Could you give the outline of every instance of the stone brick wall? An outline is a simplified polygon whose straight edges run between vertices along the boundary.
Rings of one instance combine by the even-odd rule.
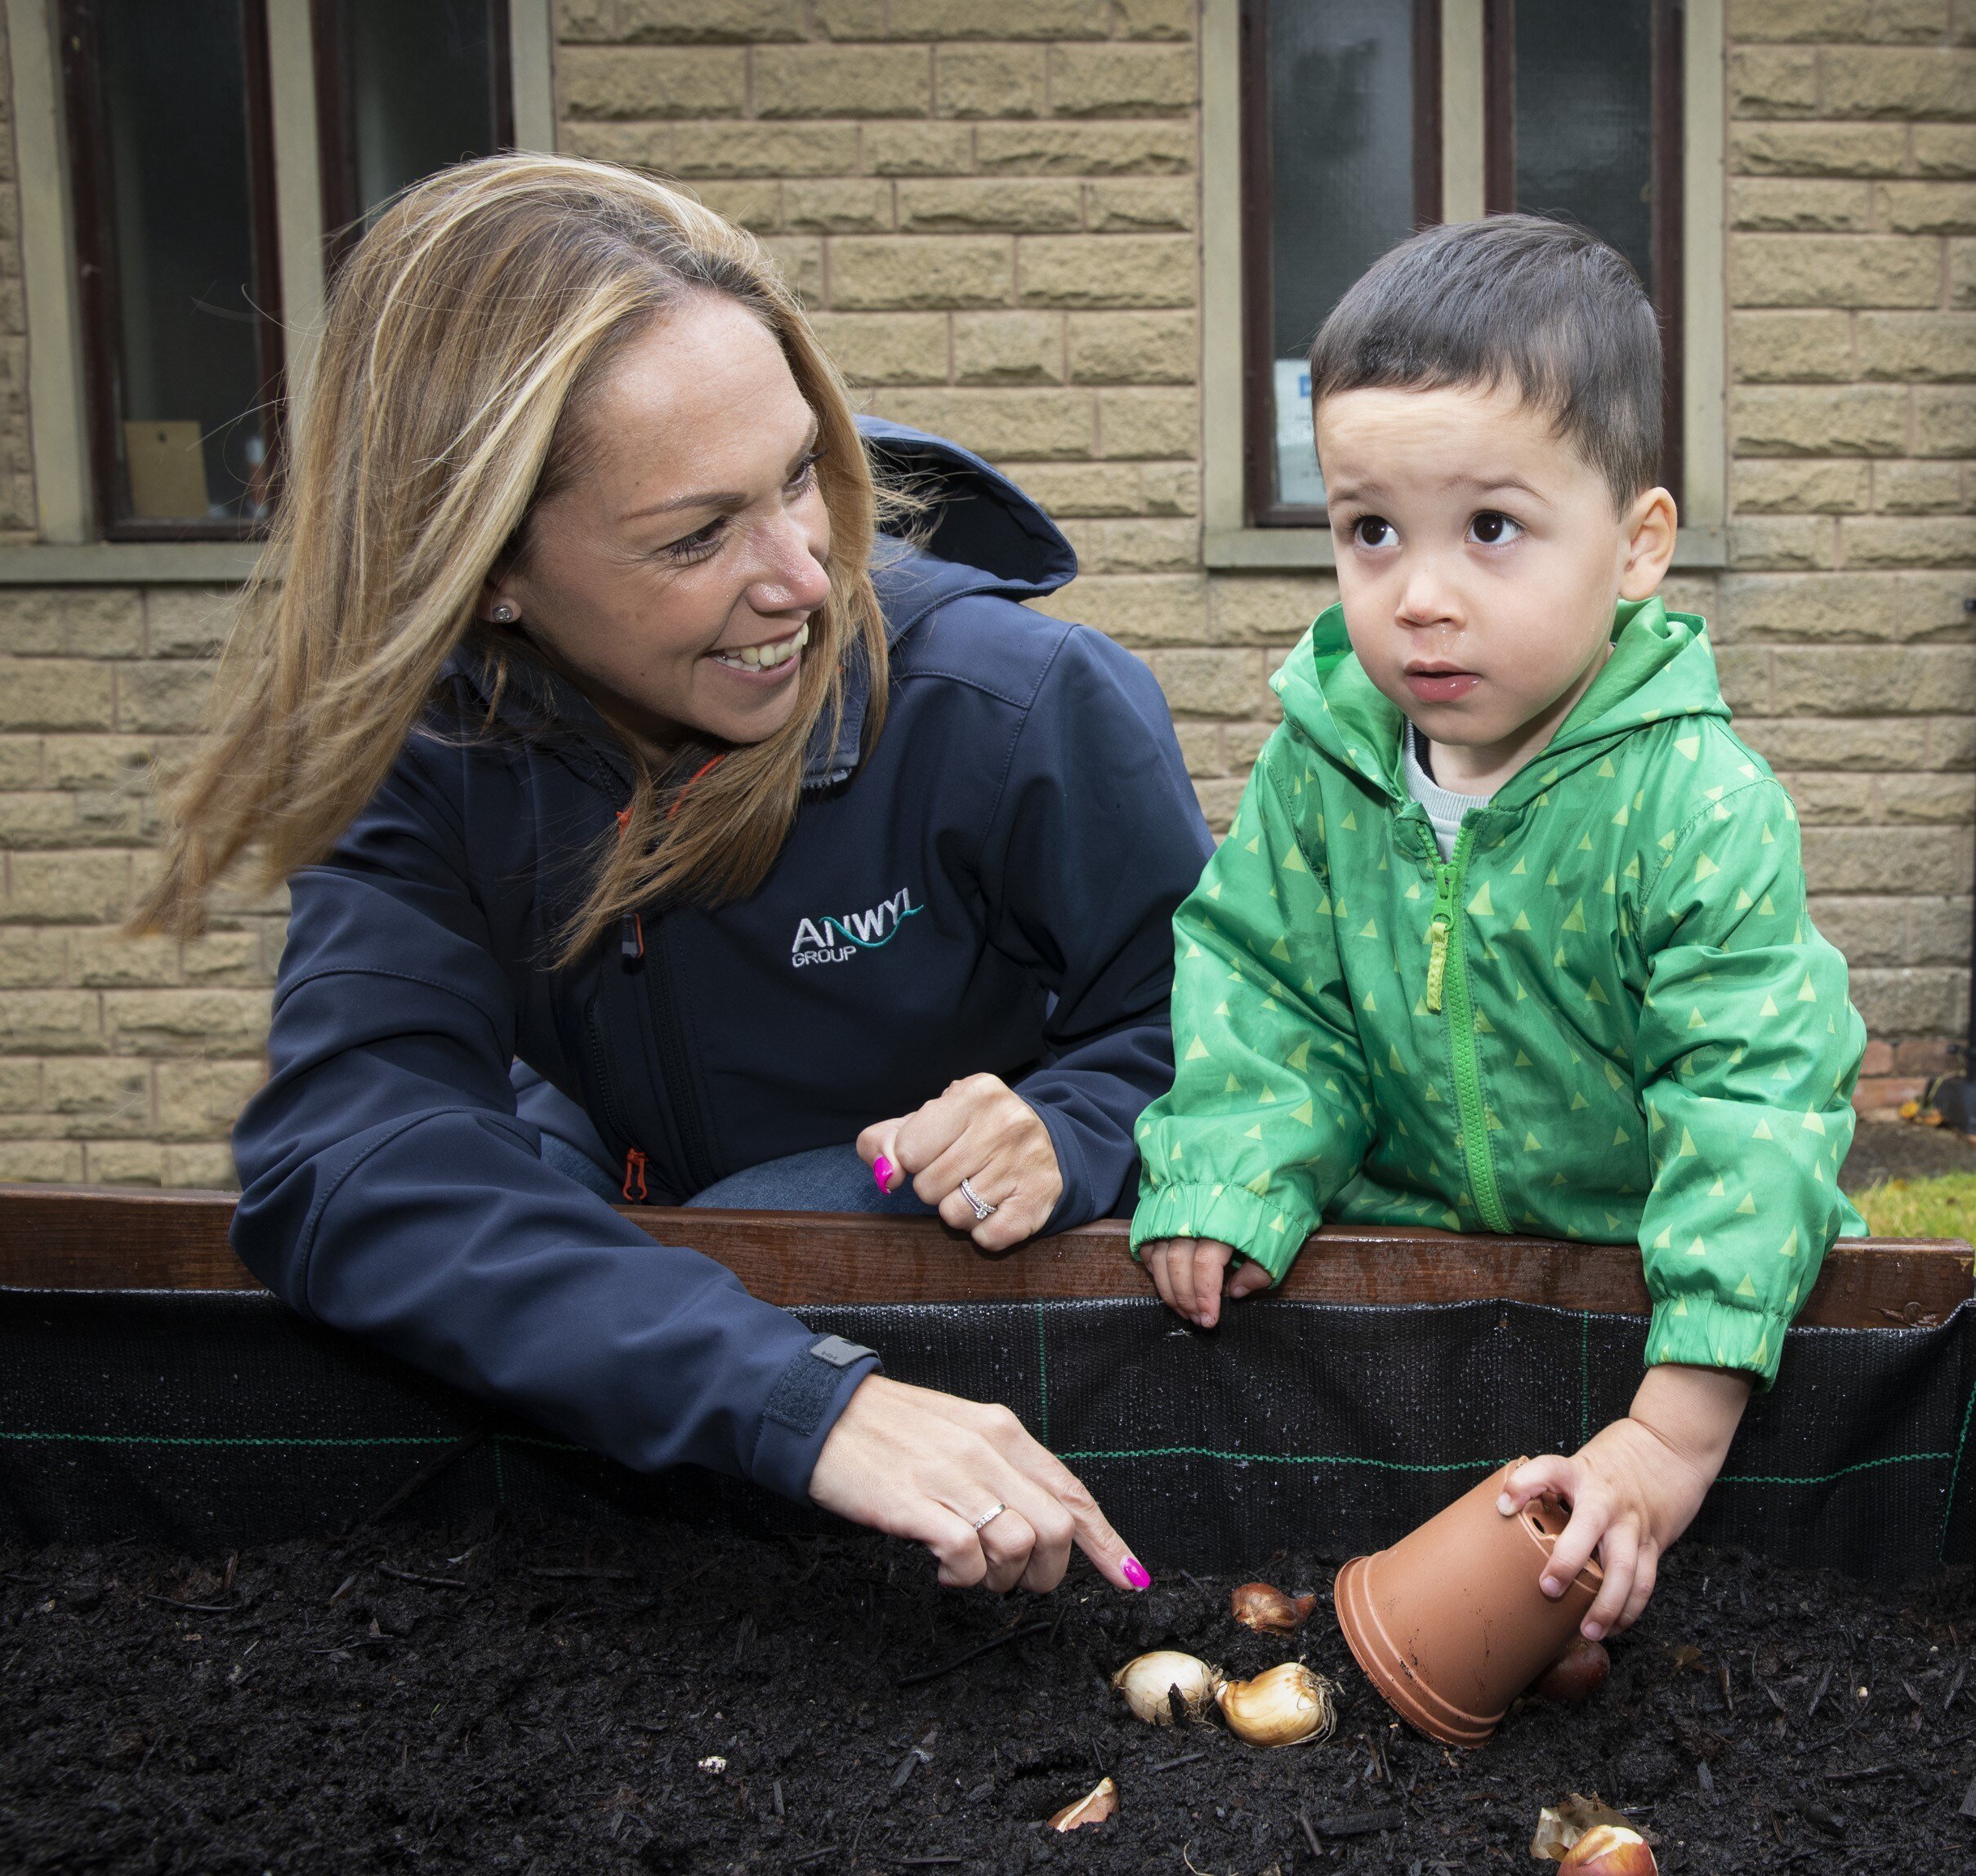
[[[279,901],[223,900],[207,934],[192,942],[125,939],[116,928],[148,877],[154,819],[148,778],[154,760],[169,760],[194,724],[228,609],[225,595],[194,588],[0,588],[0,1178],[204,1186],[233,1183],[225,1137],[234,1112],[261,1079],[270,987],[281,942]]]
[[[1976,768],[1976,5],[1946,0],[1731,0],[1729,79],[1730,558],[1714,608],[1726,688],[1746,732],[1792,787],[1802,813],[1817,919],[1853,964],[1855,995],[1873,1036],[1861,1104],[1881,1107],[1920,1091],[1920,1078],[1955,1065],[1947,1046],[1965,1031]]]
[[[952,434],[1006,466],[1064,522],[1086,570],[1051,608],[1104,629],[1147,660],[1165,687],[1207,812],[1224,825],[1274,715],[1266,677],[1334,590],[1323,575],[1208,573],[1199,546],[1198,51],[1191,0],[563,0],[558,77],[564,146],[677,176],[770,244],[868,408]],[[1731,702],[1800,800],[1818,920],[1853,960],[1855,993],[1874,1036],[1865,1103],[1888,1106],[1943,1066],[1965,1026],[1976,804],[1976,0],[1730,0],[1728,343],[1732,386],[1729,565],[1679,574],[1669,597],[1712,618]],[[149,861],[146,764],[190,728],[225,607],[220,594],[162,588],[0,589],[0,1177],[224,1183],[227,1121],[258,1078],[279,902],[230,902],[196,944],[126,944],[113,931]],[[0,531],[29,524],[11,170],[0,176]]]

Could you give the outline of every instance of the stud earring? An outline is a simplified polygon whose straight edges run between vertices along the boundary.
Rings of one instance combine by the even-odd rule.
[[[511,625],[516,622],[519,616],[516,608],[511,603],[504,600],[498,603],[493,608],[491,616],[493,622],[505,625]]]

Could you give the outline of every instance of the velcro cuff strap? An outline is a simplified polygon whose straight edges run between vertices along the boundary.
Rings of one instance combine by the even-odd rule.
[[[801,1435],[813,1434],[836,1392],[845,1369],[876,1352],[834,1335],[820,1338],[784,1368],[772,1390],[765,1409],[765,1416]]]

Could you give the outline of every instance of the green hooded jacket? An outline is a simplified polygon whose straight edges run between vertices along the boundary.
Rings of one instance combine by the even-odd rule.
[[[1449,862],[1402,780],[1402,717],[1351,655],[1340,608],[1323,613],[1274,680],[1286,715],[1260,756],[1230,832],[1175,917],[1175,1085],[1140,1123],[1144,1174],[1132,1242],[1190,1236],[1226,1241],[1280,1280],[1319,1219],[1639,1243],[1653,1308],[1647,1359],[1744,1369],[1773,1380],[1783,1337],[1834,1237],[1865,1230],[1835,1182],[1853,1130],[1850,1096],[1865,1046],[1842,957],[1809,923],[1795,809],[1766,764],[1731,732],[1703,622],[1650,599],[1620,607],[1612,655],[1548,746],[1464,821]]]

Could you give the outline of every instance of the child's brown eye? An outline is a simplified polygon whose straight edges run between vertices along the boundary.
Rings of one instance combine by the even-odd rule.
[[[1354,524],[1353,532],[1359,545],[1370,548],[1378,548],[1389,544],[1394,537],[1394,532],[1389,523],[1381,517],[1372,515],[1363,517]]]
[[[1484,511],[1477,515],[1471,522],[1470,529],[1473,537],[1483,545],[1504,544],[1518,537],[1523,532],[1520,525],[1511,518],[1496,511]]]

